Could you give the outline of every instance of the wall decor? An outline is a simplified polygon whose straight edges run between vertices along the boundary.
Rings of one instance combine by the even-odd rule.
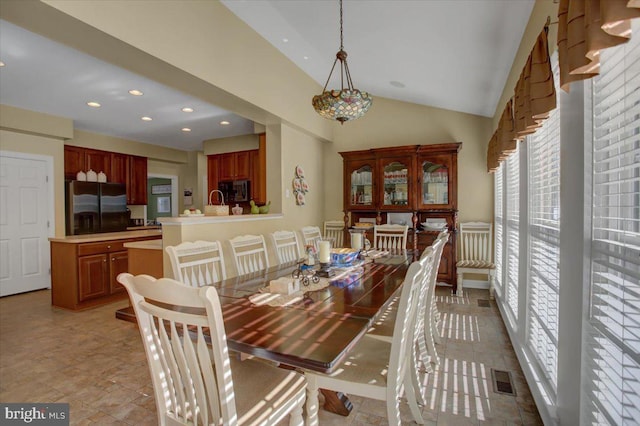
[[[296,165],[294,177],[292,183],[294,196],[295,196],[297,205],[305,205],[305,195],[309,190],[309,185],[304,176],[304,171],[300,165]]]

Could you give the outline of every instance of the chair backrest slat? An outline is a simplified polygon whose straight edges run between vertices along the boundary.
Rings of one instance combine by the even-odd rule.
[[[374,240],[373,247],[377,249],[395,250],[406,249],[408,226],[402,225],[387,224],[385,225],[374,225]]]
[[[219,241],[196,241],[194,242],[185,242],[175,246],[167,246],[165,250],[169,256],[171,263],[174,279],[189,285],[196,287],[213,284],[219,281],[226,279],[226,273],[223,254]]]
[[[245,275],[251,273],[260,271],[269,268],[269,264],[265,241],[263,235],[246,235],[244,236],[239,236],[229,240],[232,250],[237,270],[238,275]]]
[[[492,224],[481,222],[470,222],[460,224],[461,260],[467,260],[491,262],[492,254]]]
[[[344,237],[345,223],[342,221],[332,220],[334,221],[324,221],[324,237],[327,238],[333,239],[334,242],[333,247],[343,247],[344,243]]]
[[[306,226],[301,229],[301,233],[303,237],[305,247],[310,245],[314,247],[317,252],[318,248],[318,244],[322,239],[322,235],[319,227],[315,226]]]
[[[300,249],[297,236],[294,231],[277,231],[271,234],[271,235],[278,257],[280,264],[291,263],[299,260],[301,257]]]

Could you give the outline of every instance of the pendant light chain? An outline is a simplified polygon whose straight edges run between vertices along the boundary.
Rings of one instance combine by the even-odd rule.
[[[340,0],[340,49],[341,51],[344,50],[343,43],[343,7],[342,0]]]

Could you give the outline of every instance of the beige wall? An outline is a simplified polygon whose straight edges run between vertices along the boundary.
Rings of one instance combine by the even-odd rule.
[[[250,135],[244,135],[240,136],[207,140],[203,142],[203,147],[204,155],[212,155],[237,151],[254,150],[259,148],[259,136],[255,133]]]

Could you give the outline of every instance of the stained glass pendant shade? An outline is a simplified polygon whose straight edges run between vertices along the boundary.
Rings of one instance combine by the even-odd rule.
[[[312,104],[317,113],[325,118],[338,121],[342,124],[347,121],[355,120],[363,116],[369,109],[372,103],[372,97],[366,92],[354,89],[347,62],[347,54],[343,47],[343,23],[342,0],[340,0],[340,49],[337,54],[330,73],[321,95],[317,95],[313,97]],[[326,90],[329,81],[338,61],[340,62],[341,84],[341,90]],[[347,87],[343,86],[346,80]]]

